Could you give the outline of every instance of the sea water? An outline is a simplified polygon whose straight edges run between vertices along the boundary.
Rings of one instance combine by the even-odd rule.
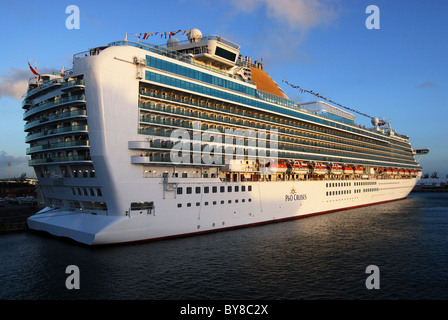
[[[351,300],[420,299],[448,299],[448,193],[412,193],[407,199],[373,206],[342,211],[279,223],[177,239],[104,247],[87,247],[29,231],[0,235],[0,300],[52,300],[56,299],[87,300],[291,300],[347,299]],[[376,274],[369,272],[368,266],[375,266]],[[69,286],[76,277],[78,287]],[[368,289],[368,284],[373,281],[377,287]],[[70,272],[69,266],[75,266],[77,273]]]

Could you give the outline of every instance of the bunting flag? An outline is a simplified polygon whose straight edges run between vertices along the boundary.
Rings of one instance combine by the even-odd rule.
[[[165,38],[166,40],[167,36],[168,35],[170,39],[172,35],[173,36],[180,32],[182,32],[182,35],[186,35],[185,34],[188,36],[190,34],[190,30],[182,30],[180,29],[176,31],[162,32],[158,32],[140,33],[136,33],[134,38],[144,40],[148,39],[150,36],[154,36],[160,34],[160,38],[166,37]]]
[[[41,76],[31,65],[29,61],[28,62],[29,67],[33,74],[37,75],[38,77],[38,81],[40,81]],[[36,68],[37,70],[37,67]]]
[[[359,114],[369,118],[374,118],[371,116],[351,108],[347,107],[336,102],[330,99],[328,99],[317,93],[311,90],[307,90],[303,89],[299,86],[291,84],[284,80],[281,81],[285,82],[288,85],[295,89],[297,89],[301,91],[301,93],[305,93],[303,92],[309,93],[319,98],[338,106],[351,111]]]

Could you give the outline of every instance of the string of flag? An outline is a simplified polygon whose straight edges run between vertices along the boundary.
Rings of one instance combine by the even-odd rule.
[[[134,38],[143,40],[147,39],[152,36],[155,36],[160,35],[160,38],[165,37],[166,40],[167,36],[170,38],[175,35],[182,32],[182,35],[189,35],[190,31],[191,30],[182,30],[180,29],[176,31],[162,32],[156,32],[140,33],[136,33]]]
[[[338,106],[351,111],[359,114],[369,118],[374,118],[371,116],[356,110],[340,104],[319,94],[311,90],[308,90],[304,89],[297,85],[290,84],[288,81],[282,80],[284,82],[288,85],[295,89],[297,89],[302,93],[307,92],[305,93],[309,93],[319,98]]]

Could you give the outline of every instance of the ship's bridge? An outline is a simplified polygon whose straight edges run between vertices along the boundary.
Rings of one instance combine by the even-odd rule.
[[[208,36],[202,36],[202,33],[197,29],[192,29],[189,34],[187,41],[180,41],[176,38],[172,37],[167,41],[167,48],[180,53],[192,56],[196,61],[200,61],[207,65],[211,65],[223,69],[229,69],[235,66],[239,52],[240,46],[219,36],[214,35]]]
[[[429,148],[420,148],[418,149],[413,149],[412,151],[414,155],[418,156],[417,162],[419,162],[422,156],[428,154],[429,154]]]

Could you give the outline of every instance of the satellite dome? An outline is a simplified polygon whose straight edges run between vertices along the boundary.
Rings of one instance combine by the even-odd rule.
[[[189,34],[188,38],[190,42],[197,42],[201,40],[202,36],[202,35],[201,31],[195,28],[193,29],[191,29]]]
[[[180,43],[179,39],[178,39],[174,37],[170,37],[167,42],[167,47],[172,47],[178,45]]]

